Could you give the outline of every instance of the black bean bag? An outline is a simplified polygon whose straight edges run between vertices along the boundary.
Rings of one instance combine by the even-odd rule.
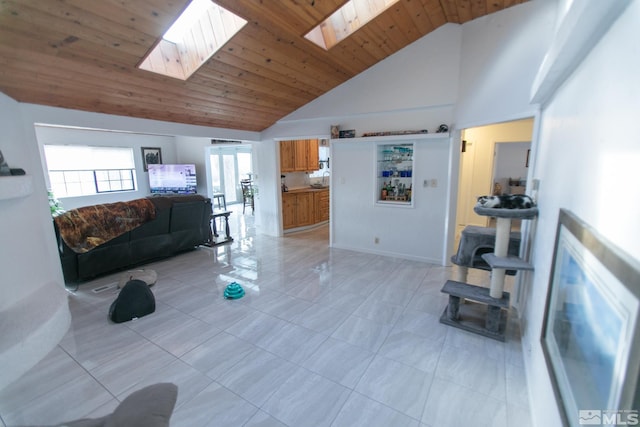
[[[116,323],[120,323],[145,316],[155,311],[155,298],[147,283],[141,280],[134,279],[127,282],[120,292],[118,296],[111,306],[109,312],[109,318]]]

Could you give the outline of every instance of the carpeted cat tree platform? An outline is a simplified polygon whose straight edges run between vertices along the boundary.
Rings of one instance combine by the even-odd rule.
[[[510,294],[504,291],[505,275],[524,270],[533,270],[532,265],[519,257],[520,233],[511,231],[511,223],[513,219],[529,220],[535,218],[538,213],[537,208],[517,209],[488,208],[476,206],[474,210],[477,214],[496,218],[497,228],[469,226],[463,230],[457,254],[452,257],[452,262],[460,267],[456,281],[448,280],[440,291],[449,294],[449,302],[440,319],[442,323],[505,342],[507,313],[510,305]],[[491,286],[487,288],[466,283],[468,268],[477,268],[491,271]],[[461,301],[469,300],[469,304],[461,304]]]

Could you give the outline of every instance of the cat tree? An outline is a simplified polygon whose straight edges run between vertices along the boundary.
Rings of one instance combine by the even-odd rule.
[[[533,266],[518,256],[520,239],[519,233],[511,231],[512,219],[526,220],[535,218],[539,212],[536,207],[525,209],[511,209],[489,208],[476,206],[474,210],[478,215],[496,218],[496,228],[480,227],[467,227],[462,233],[458,254],[452,257],[452,263],[459,265],[458,281],[448,280],[443,287],[441,292],[449,294],[449,302],[440,319],[442,323],[502,341],[505,341],[507,311],[509,307],[510,294],[504,291],[505,277],[507,273],[525,270],[533,270]],[[489,288],[482,287],[465,283],[468,268],[491,269],[491,282]],[[477,252],[479,248],[487,248],[489,238],[493,238],[493,252],[488,252],[481,255],[488,268],[477,264]],[[465,300],[470,300],[469,304],[460,304]]]

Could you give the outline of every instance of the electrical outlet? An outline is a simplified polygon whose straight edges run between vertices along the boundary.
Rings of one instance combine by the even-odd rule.
[[[375,237],[374,239],[374,243],[377,244],[379,244],[379,237]]]

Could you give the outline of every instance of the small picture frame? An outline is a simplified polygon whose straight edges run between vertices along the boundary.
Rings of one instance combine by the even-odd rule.
[[[340,130],[338,125],[332,125],[331,128],[331,138],[333,139],[337,139],[339,138]]]
[[[157,147],[141,147],[143,163],[144,171],[147,172],[148,170],[148,164],[162,164],[161,148]]]

